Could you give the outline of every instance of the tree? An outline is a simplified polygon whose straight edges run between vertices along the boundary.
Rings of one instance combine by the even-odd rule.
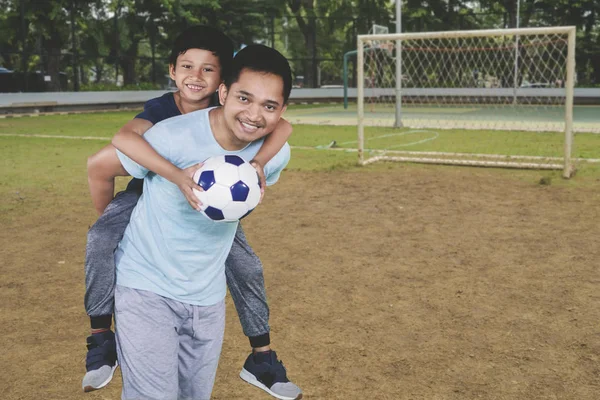
[[[394,32],[394,4],[389,0],[79,0],[0,0],[0,62],[2,66],[18,71],[38,71],[51,77],[47,90],[59,90],[60,72],[68,72],[73,83],[79,75],[84,83],[93,74],[97,82],[122,76],[126,85],[159,81],[166,71],[167,58],[173,40],[184,28],[197,24],[207,24],[220,28],[230,36],[238,50],[242,44],[261,43],[274,46],[288,57],[297,76],[303,75],[307,86],[316,86],[322,82],[341,83],[342,58],[345,53],[356,48],[356,35],[368,33],[373,24],[388,26]],[[403,32],[515,27],[517,23],[517,0],[403,0]],[[577,25],[577,41],[576,60],[579,83],[600,83],[600,25],[597,17],[600,12],[600,2],[595,0],[520,0],[519,26]]]
[[[329,1],[307,0],[288,0],[287,5],[304,39],[304,50],[301,54],[304,60],[303,66],[305,83],[315,88],[318,83],[319,61],[324,59],[323,54],[331,54],[332,46],[340,43],[330,40],[331,36],[341,35],[346,38],[343,48],[338,47],[335,55],[340,61],[345,51],[355,48],[357,33],[367,33],[374,23],[389,26],[391,19],[391,2],[384,0],[333,0]]]

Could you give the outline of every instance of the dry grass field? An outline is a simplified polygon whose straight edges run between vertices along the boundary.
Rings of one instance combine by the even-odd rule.
[[[539,185],[540,172],[519,173],[519,180],[510,171],[386,164],[363,168],[334,168],[329,171],[286,170],[278,184],[268,190],[263,204],[243,223],[248,237],[263,262],[271,312],[272,340],[292,379],[304,390],[306,399],[391,399],[456,400],[475,399],[538,400],[547,399],[596,400],[600,392],[600,180],[586,185]],[[1,399],[120,399],[120,375],[102,391],[83,395],[80,384],[85,368],[85,340],[89,324],[83,308],[84,281],[83,266],[86,231],[94,220],[83,171],[73,176],[64,175],[60,140],[33,149],[30,163],[18,165],[15,146],[3,141],[3,182],[0,187],[0,345]],[[237,377],[249,349],[229,297],[226,335],[213,396],[214,400],[265,399],[271,398]],[[19,177],[42,172],[41,185],[19,184]],[[80,144],[78,163],[89,153],[90,144]],[[43,152],[53,155],[43,163],[36,163],[36,154]]]

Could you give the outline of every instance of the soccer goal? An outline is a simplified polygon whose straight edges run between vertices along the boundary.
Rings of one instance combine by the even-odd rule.
[[[571,159],[573,136],[573,98],[575,55],[575,27],[535,28],[393,34],[358,35],[357,68],[358,155],[360,164],[365,164],[380,160],[540,169],[562,169],[564,177],[569,177],[573,170]]]

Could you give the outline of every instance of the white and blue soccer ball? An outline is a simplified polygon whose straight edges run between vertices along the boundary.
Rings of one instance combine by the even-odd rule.
[[[205,191],[193,190],[202,204],[201,212],[210,219],[216,221],[230,222],[237,221],[245,217],[258,205],[261,195],[261,190],[258,175],[254,167],[242,158],[236,155],[218,155],[205,160],[203,165],[194,175],[193,179]]]

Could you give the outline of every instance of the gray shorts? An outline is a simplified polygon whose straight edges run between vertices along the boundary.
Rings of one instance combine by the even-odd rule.
[[[211,306],[195,306],[160,296],[152,292],[134,289],[117,285],[115,292],[115,315],[118,356],[123,378],[122,399],[167,400],[187,399],[192,400],[209,400],[211,395],[222,345],[225,325],[225,300]]]

